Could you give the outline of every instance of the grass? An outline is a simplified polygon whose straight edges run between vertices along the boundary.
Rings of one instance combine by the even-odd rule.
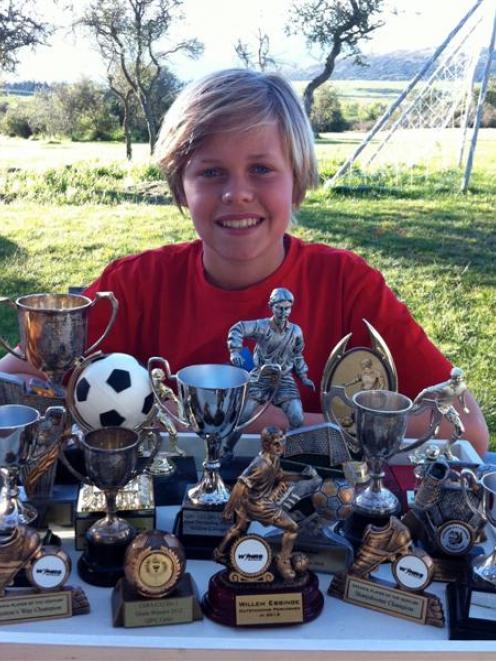
[[[496,388],[492,372],[492,360],[496,352],[496,273],[493,264],[496,247],[496,221],[494,214],[496,195],[496,131],[482,131],[471,192],[467,195],[450,192],[450,172],[419,172],[398,189],[394,177],[378,179],[367,193],[343,188],[327,192],[322,187],[308,195],[293,232],[308,241],[319,241],[354,250],[382,271],[393,289],[403,298],[426,331],[454,363],[466,369],[469,384],[480,402],[491,430],[492,447],[496,449]],[[4,195],[0,210],[0,294],[12,296],[39,291],[65,291],[68,286],[91,282],[110,259],[164,243],[190,239],[195,235],[190,221],[173,207],[164,185],[157,180],[157,171],[147,165],[146,152],[137,154],[136,162],[129,166],[122,159],[122,145],[58,145],[0,138],[0,154],[7,167],[0,171],[0,195]],[[361,138],[361,134],[323,135],[317,146],[323,172],[331,173]],[[17,340],[15,314],[5,306],[0,307],[0,332],[12,342]],[[98,154],[98,161],[81,163],[88,155]]]

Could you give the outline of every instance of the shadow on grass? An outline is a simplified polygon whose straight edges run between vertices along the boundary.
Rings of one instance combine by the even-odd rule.
[[[480,219],[468,222],[469,211],[465,209],[444,211],[427,210],[421,205],[408,207],[408,211],[403,213],[396,209],[386,210],[367,207],[365,216],[359,208],[350,213],[339,208],[319,209],[302,208],[299,214],[299,225],[315,230],[315,239],[338,245],[348,244],[352,249],[371,249],[391,258],[399,258],[417,265],[437,265],[464,269],[468,264],[470,273],[477,278],[477,283],[496,286],[496,274],[493,263],[496,246],[496,237],[493,225]]]
[[[16,243],[5,237],[0,234],[0,262],[5,259],[17,253],[19,256],[24,257],[27,252]],[[3,291],[5,288],[3,280],[0,283]]]

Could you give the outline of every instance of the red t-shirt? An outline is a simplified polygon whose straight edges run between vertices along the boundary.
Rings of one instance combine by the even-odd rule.
[[[107,352],[114,351],[129,353],[145,364],[150,356],[157,355],[167,359],[173,371],[198,363],[227,363],[229,359],[226,342],[228,330],[235,322],[271,316],[268,300],[272,289],[284,286],[293,292],[295,299],[291,320],[302,328],[305,342],[304,356],[309,368],[309,376],[317,386],[316,394],[299,383],[304,410],[320,412],[319,387],[325,363],[332,348],[346,333],[353,333],[348,346],[369,346],[368,334],[362,319],[367,319],[385,339],[397,365],[399,390],[411,398],[426,386],[448,379],[451,365],[412,318],[407,308],[386,285],[382,275],[354,253],[321,244],[308,244],[294,237],[286,236],[286,258],[277,270],[261,282],[242,290],[225,290],[207,282],[203,266],[201,241],[169,245],[113,261],[85,293],[92,299],[96,291],[113,291],[119,302],[119,310],[115,324],[101,348]],[[90,314],[89,342],[93,342],[102,332],[110,312],[101,302]]]

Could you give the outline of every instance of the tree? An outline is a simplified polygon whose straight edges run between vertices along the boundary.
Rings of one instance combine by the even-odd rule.
[[[306,112],[310,116],[314,100],[314,91],[331,77],[337,57],[342,53],[349,57],[354,57],[356,63],[364,64],[359,47],[359,42],[370,38],[370,34],[385,23],[378,17],[384,7],[385,0],[306,0],[299,2],[294,0],[290,8],[286,30],[286,34],[303,34],[309,46],[317,45],[321,50],[324,59],[322,71],[309,82],[303,93],[304,104]]]
[[[0,0],[0,70],[13,71],[18,63],[18,51],[25,47],[43,44],[46,37],[51,33],[52,29],[50,25],[39,20],[34,15],[33,6],[25,0]]]
[[[91,0],[83,15],[77,22],[88,29],[95,37],[101,54],[108,66],[109,73],[119,68],[129,88],[136,97],[146,120],[151,154],[153,152],[158,132],[159,118],[154,111],[152,97],[168,58],[175,53],[183,52],[191,57],[198,57],[204,49],[202,45],[197,39],[187,39],[170,43],[168,37],[174,23],[182,19],[181,6],[183,0]],[[115,87],[114,92],[124,103],[127,93],[121,89],[119,94]]]
[[[248,42],[244,42],[240,39],[235,43],[234,48],[235,52],[245,67],[265,71],[270,68],[275,68],[277,65],[276,61],[270,54],[270,42],[269,35],[258,28],[256,36],[256,43],[255,52],[251,50]]]

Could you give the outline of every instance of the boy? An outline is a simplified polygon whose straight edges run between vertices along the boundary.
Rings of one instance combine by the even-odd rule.
[[[368,344],[363,317],[381,333],[391,350],[398,370],[400,391],[413,398],[422,389],[446,379],[452,366],[430,341],[386,285],[381,274],[351,252],[317,244],[308,244],[287,234],[294,210],[302,203],[307,188],[315,185],[318,179],[312,132],[300,103],[290,85],[279,76],[237,69],[216,72],[190,84],[182,91],[165,116],[155,151],[177,206],[188,209],[200,240],[166,246],[112,262],[86,292],[92,298],[97,290],[113,291],[119,301],[119,317],[102,349],[131,353],[144,363],[152,355],[160,355],[169,360],[174,370],[196,363],[228,363],[229,357],[225,340],[228,329],[239,320],[262,318],[271,290],[280,287],[288,288],[296,298],[291,318],[303,330],[308,376],[318,384],[330,350],[346,333],[353,332],[352,344],[362,346]],[[467,394],[469,413],[464,420],[466,436],[480,453],[487,449],[488,433],[483,416],[473,398]],[[321,421],[319,394],[305,387],[301,393],[306,425]],[[287,425],[284,414],[271,407],[259,420],[258,430],[269,424]],[[104,322],[97,310],[90,324],[90,342],[98,335]],[[4,371],[22,371],[10,356],[0,366]],[[439,435],[447,437],[451,432],[448,424],[442,427]],[[421,425],[418,415],[411,425]]]

